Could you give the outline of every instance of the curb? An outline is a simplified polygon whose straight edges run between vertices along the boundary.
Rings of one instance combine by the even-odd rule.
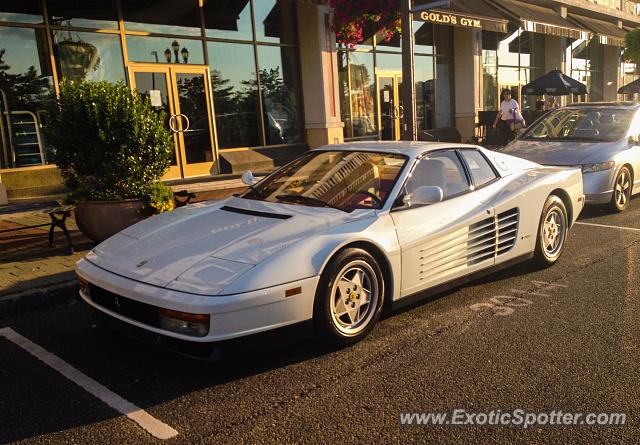
[[[79,288],[77,280],[74,279],[35,289],[31,289],[11,294],[0,296],[0,319],[13,315],[18,315],[28,311],[42,309],[77,297]]]

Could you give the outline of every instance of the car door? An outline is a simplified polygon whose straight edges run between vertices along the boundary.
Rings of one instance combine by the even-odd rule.
[[[401,282],[401,298],[493,265],[496,239],[494,209],[487,205],[483,190],[476,190],[461,157],[455,149],[431,152],[416,161],[401,194],[409,194],[419,186],[437,186],[443,188],[443,201],[434,204],[419,206],[400,204],[391,211],[401,250],[402,265]]]

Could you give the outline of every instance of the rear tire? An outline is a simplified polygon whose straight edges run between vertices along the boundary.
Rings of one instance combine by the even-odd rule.
[[[550,195],[544,205],[540,220],[537,237],[534,259],[537,264],[542,267],[548,267],[556,263],[563,252],[568,230],[568,220],[566,208],[562,200],[557,195]]]
[[[612,210],[619,213],[625,211],[629,204],[631,197],[632,187],[633,183],[631,174],[627,166],[623,166],[618,173],[614,182],[614,188],[612,196],[612,200],[610,205]]]
[[[323,272],[317,289],[314,306],[314,326],[317,336],[328,343],[340,346],[356,343],[368,335],[379,318],[382,310],[385,292],[384,276],[379,265],[373,256],[364,250],[356,248],[348,248],[338,253],[331,261]]]

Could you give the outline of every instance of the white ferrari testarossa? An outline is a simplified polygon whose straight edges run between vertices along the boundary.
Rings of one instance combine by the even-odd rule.
[[[368,142],[328,146],[308,152],[255,184],[249,171],[242,177],[251,186],[239,196],[198,203],[147,219],[104,241],[77,263],[81,297],[107,319],[145,336],[147,340],[202,357],[212,344],[285,327],[307,326],[324,339],[341,344],[358,341],[370,332],[385,306],[398,307],[501,266],[532,258],[546,266],[559,260],[569,231],[584,206],[581,169],[544,166],[472,145],[441,143],[394,143]]]

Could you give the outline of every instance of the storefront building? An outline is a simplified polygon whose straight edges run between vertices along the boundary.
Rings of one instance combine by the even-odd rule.
[[[399,140],[404,108],[399,93],[402,84],[400,36],[387,42],[373,34],[353,50],[336,44],[330,28],[330,7],[322,0],[23,0],[0,4],[0,192],[4,187],[12,200],[62,191],[59,176],[42,131],[47,119],[41,105],[51,90],[57,91],[61,79],[121,81],[150,98],[153,105],[168,114],[167,126],[176,130],[174,161],[165,178],[174,181],[203,176],[222,177],[248,169],[268,171],[313,146],[360,139]],[[588,85],[588,96],[563,98],[562,102],[630,99],[616,94],[618,87],[638,77],[635,64],[622,63],[620,55],[625,31],[640,26],[639,4],[625,0],[451,0],[449,9],[414,15],[416,105],[419,138],[474,141],[483,113],[497,110],[501,88],[512,88],[524,111],[538,107],[541,97],[519,97],[520,87],[556,67]]]

